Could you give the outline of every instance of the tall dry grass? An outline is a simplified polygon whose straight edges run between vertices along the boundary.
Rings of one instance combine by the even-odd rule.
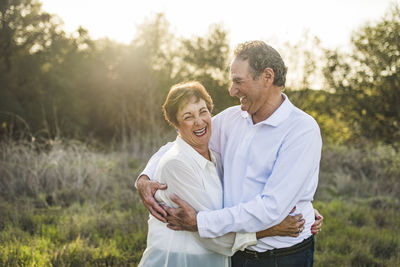
[[[400,199],[400,147],[397,145],[376,145],[368,144],[362,147],[349,147],[337,145],[329,145],[325,146],[322,154],[319,183],[316,198],[320,200],[330,200],[336,198],[364,198],[385,196]]]
[[[0,266],[136,266],[146,245],[147,214],[132,184],[150,155],[164,142],[161,138],[155,141],[142,137],[135,140],[131,138],[121,144],[112,146],[106,149],[72,140],[58,140],[40,143],[21,141],[0,141]],[[316,266],[362,266],[395,266],[400,263],[400,203],[399,199],[400,153],[396,146],[369,145],[360,148],[337,146],[325,146],[321,163],[320,181],[314,203],[325,217],[324,231],[317,237]],[[166,139],[172,139],[168,132]]]

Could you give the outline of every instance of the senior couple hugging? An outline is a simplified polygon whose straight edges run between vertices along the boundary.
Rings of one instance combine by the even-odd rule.
[[[149,211],[147,246],[139,265],[145,267],[190,267],[301,266],[313,266],[314,252],[314,237],[321,229],[323,218],[311,205],[317,186],[322,144],[319,126],[311,116],[294,106],[283,92],[287,69],[279,53],[272,47],[261,41],[251,41],[240,44],[236,47],[230,69],[231,86],[229,90],[230,95],[240,98],[240,105],[231,107],[212,117],[213,102],[204,86],[195,81],[177,84],[171,88],[163,106],[164,117],[177,131],[178,135],[175,141],[164,146],[154,155],[136,181],[137,188],[144,204]]]

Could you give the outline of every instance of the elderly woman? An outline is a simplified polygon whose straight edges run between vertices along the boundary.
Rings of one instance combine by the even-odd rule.
[[[155,181],[168,184],[168,190],[158,190],[155,196],[158,201],[168,206],[175,207],[176,205],[170,198],[171,194],[176,194],[187,202],[198,211],[221,209],[223,205],[222,185],[220,178],[221,170],[218,157],[210,151],[208,145],[211,134],[211,113],[213,106],[212,99],[202,85],[196,81],[174,85],[171,89],[163,106],[164,116],[169,123],[177,129],[178,135],[175,143],[172,148],[164,154],[159,163],[155,175]],[[168,228],[166,224],[149,215],[148,228],[147,247],[139,265],[144,267],[151,266],[187,267],[206,266],[221,267],[230,266],[229,258],[235,251],[256,244],[256,233],[229,233],[221,237],[210,239],[200,238],[197,232],[179,231],[174,231]],[[304,223],[299,215],[295,220],[289,221],[289,216],[280,224],[288,228],[301,228]],[[271,229],[257,233],[257,239],[272,234]]]

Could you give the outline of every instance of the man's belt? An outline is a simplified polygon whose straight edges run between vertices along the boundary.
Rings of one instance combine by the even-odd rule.
[[[242,251],[235,252],[242,256],[249,259],[257,259],[271,257],[285,256],[297,253],[305,250],[314,246],[314,237],[313,235],[308,238],[302,241],[302,242],[292,246],[291,247],[268,250],[264,252],[259,252],[246,249]]]

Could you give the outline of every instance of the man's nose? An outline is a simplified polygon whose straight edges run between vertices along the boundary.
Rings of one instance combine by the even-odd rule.
[[[229,91],[230,95],[231,96],[235,96],[236,95],[238,91],[237,88],[236,89],[233,83],[230,87]]]

